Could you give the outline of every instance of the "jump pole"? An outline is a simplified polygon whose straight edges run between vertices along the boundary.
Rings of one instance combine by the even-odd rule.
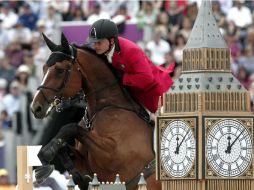
[[[32,190],[33,188],[32,170],[32,166],[28,166],[28,161],[27,146],[18,146],[17,149],[17,174],[18,190]]]
[[[41,166],[41,163],[38,158],[37,155],[42,146],[41,145],[39,146],[17,146],[17,189],[15,190],[33,190],[33,166]]]

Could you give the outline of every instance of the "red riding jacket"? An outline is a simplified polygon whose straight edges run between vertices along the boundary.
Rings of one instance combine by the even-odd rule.
[[[166,70],[159,67],[153,64],[149,59],[141,48],[131,41],[124,38],[118,37],[119,43],[121,48],[121,52],[114,52],[112,59],[112,66],[116,69],[123,72],[123,85],[129,86],[131,92],[143,106],[153,113],[157,112],[159,97],[161,96],[172,86],[173,82],[169,74],[173,70]]]

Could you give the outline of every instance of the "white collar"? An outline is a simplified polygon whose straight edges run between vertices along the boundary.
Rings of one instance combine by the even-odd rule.
[[[110,52],[107,54],[107,58],[109,63],[112,63],[112,59],[115,48],[115,45],[114,45]]]

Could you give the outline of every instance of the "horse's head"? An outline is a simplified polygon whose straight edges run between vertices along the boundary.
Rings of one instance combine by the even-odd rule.
[[[82,78],[80,73],[75,65],[76,61],[76,50],[71,46],[69,44],[64,34],[62,34],[61,41],[61,45],[56,45],[43,34],[44,39],[48,47],[52,52],[47,61],[44,65],[43,69],[44,75],[43,80],[41,84],[38,88],[32,103],[31,105],[31,109],[36,118],[42,118],[46,116],[46,114],[50,107],[58,106],[61,102],[61,101],[72,97],[80,91],[82,87]]]

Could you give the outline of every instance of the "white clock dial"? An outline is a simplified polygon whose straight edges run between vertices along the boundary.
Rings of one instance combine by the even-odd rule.
[[[248,130],[244,126],[243,124],[236,120],[226,119],[228,120],[223,120],[216,123],[209,133],[207,138],[206,151],[206,156],[208,163],[215,172],[219,175],[226,177],[234,177],[239,176],[244,173],[251,163],[252,157],[252,143],[251,136]]]
[[[183,177],[188,174],[193,165],[195,157],[195,141],[192,130],[184,121],[179,120],[175,120],[168,125],[162,135],[161,144],[161,164],[165,172],[169,175],[173,177]]]

